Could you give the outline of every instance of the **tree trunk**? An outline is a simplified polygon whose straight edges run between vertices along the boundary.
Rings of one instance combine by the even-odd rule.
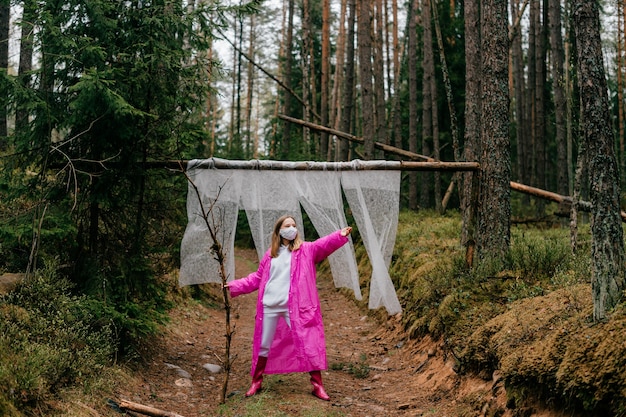
[[[339,21],[339,29],[337,37],[336,65],[332,83],[331,105],[329,118],[329,122],[332,127],[337,130],[341,129],[342,108],[340,102],[343,93],[344,71],[345,67],[346,37],[346,32],[347,0],[341,0],[341,7]],[[334,151],[333,160],[339,160],[340,148],[340,143],[336,137],[332,140],[334,147]]]
[[[466,76],[465,97],[465,121],[464,144],[464,161],[478,161],[480,154],[480,120],[481,102],[480,98],[481,86],[480,23],[479,0],[466,0],[464,5],[465,35]],[[476,174],[469,172],[463,175],[463,185],[461,193],[461,206],[463,217],[461,244],[467,245],[469,241],[474,241],[475,219],[475,208],[471,193],[473,180]]]
[[[329,121],[329,91],[330,69],[330,0],[323,0],[322,5],[322,13],[321,70],[321,101],[320,106],[321,120],[321,124],[325,126],[330,126]],[[330,161],[329,146],[329,135],[323,132],[320,134],[320,159]]]
[[[569,195],[569,184],[567,160],[566,125],[567,107],[565,91],[565,83],[563,70],[564,52],[563,41],[561,31],[561,13],[559,0],[545,0],[550,2],[550,15],[549,19],[550,35],[550,43],[552,66],[552,74],[554,93],[555,115],[555,137],[557,148],[557,193],[564,195]]]
[[[418,91],[417,68],[417,55],[418,51],[417,40],[417,22],[418,0],[411,0],[408,21],[408,46],[407,50],[408,58],[408,69],[409,101],[409,151],[417,154],[418,128]],[[417,188],[417,173],[409,173],[409,200],[408,205],[410,210],[416,210],[418,205],[417,202],[418,195]]]
[[[247,66],[247,95],[245,111],[245,137],[244,152],[245,158],[249,158],[257,152],[252,137],[252,111],[254,96],[254,84],[255,74],[253,62],[248,61]],[[256,28],[255,21],[255,16],[253,13],[250,17],[250,25],[249,29],[250,33],[249,39],[248,56],[254,59],[255,53]]]
[[[626,87],[624,76],[624,41],[626,20],[625,17],[626,9],[621,1],[617,3],[617,55],[616,59],[617,63],[617,85],[618,107],[618,129],[619,155],[618,159],[621,175],[621,182],[626,181],[626,165],[625,144],[624,137],[625,133],[624,124],[624,96],[623,92]]]
[[[434,71],[434,64],[432,28],[432,21],[431,4],[429,0],[424,0],[422,4],[423,46],[423,61],[422,66],[423,70],[422,89],[422,154],[430,157],[431,151],[430,145],[433,140],[433,109],[436,104],[432,95],[433,91],[432,83],[435,76]],[[434,178],[429,174],[421,174],[420,201],[420,206],[423,208],[432,207],[431,200],[431,184]]]
[[[524,61],[521,31],[519,25],[515,25],[511,44],[513,83],[513,87],[515,103],[514,109],[515,119],[515,134],[517,141],[517,168],[516,172],[517,178],[521,183],[530,184],[528,176],[527,154],[529,140],[525,120],[525,114],[526,110],[525,101],[526,97],[525,92]],[[513,21],[517,21],[521,14],[519,0],[513,0],[511,6],[511,17]]]
[[[375,132],[376,134],[374,99],[372,76],[372,21],[371,2],[368,0],[358,0],[359,6],[359,14],[357,18],[358,24],[358,39],[359,67],[361,91],[362,115],[362,128],[364,141],[363,155],[363,159],[368,160],[374,158],[374,142],[376,141]]]
[[[242,158],[241,127],[241,100],[242,88],[241,69],[243,57],[242,58],[243,30],[243,24],[242,17],[240,16],[235,19],[235,26],[234,35],[237,46],[233,48],[233,66],[234,70],[232,76],[232,91],[231,96],[230,121],[228,147],[228,153],[231,158]]]
[[[37,5],[34,0],[29,0],[24,2],[22,20],[22,29],[20,41],[20,52],[18,72],[18,76],[21,87],[25,90],[31,89],[31,77],[30,72],[32,68],[33,45],[34,31],[34,23],[36,19],[36,11]],[[16,106],[16,112],[15,129],[16,133],[23,133],[27,128],[29,114],[23,103],[18,102]]]
[[[573,83],[570,74],[571,49],[572,49],[570,38],[571,28],[570,18],[568,6],[569,2],[565,2],[565,19],[563,20],[565,23],[565,65],[564,72],[565,76],[566,106],[566,131],[567,161],[569,184],[569,195],[574,195],[574,160],[573,156],[574,152],[573,139],[573,124],[572,105],[570,97],[573,97]]]
[[[232,145],[234,138],[234,132],[235,120],[236,114],[235,116],[236,107],[235,109],[236,97],[236,76],[237,60],[237,56],[240,55],[237,50],[234,42],[233,45],[233,54],[232,59],[233,71],[231,75],[231,99],[230,104],[228,132],[227,147],[228,152],[230,153],[232,149]],[[238,30],[237,19],[235,19],[234,22],[233,34],[234,38],[235,43],[237,39]]]
[[[311,120],[311,111],[316,108],[317,100],[316,95],[317,95],[315,63],[315,54],[313,28],[313,19],[311,15],[311,0],[302,0],[302,30],[303,56],[301,62],[302,72],[303,76],[301,82],[304,102],[308,105],[303,107],[303,118],[308,121]],[[317,142],[311,140],[311,132],[307,129],[302,129],[301,154],[310,159],[312,155],[317,155],[319,151],[319,147]],[[293,158],[293,156],[286,155],[286,158]]]
[[[539,0],[530,0],[527,60],[527,78],[525,103],[526,107],[526,118],[524,128],[529,133],[527,147],[524,153],[526,158],[524,162],[524,171],[527,172],[526,177],[523,182],[538,187],[536,159],[536,135],[537,131],[536,126],[536,80],[537,74],[536,69],[537,53],[536,49],[538,32],[537,26],[538,18],[538,4]]]
[[[448,106],[450,121],[450,134],[452,141],[454,160],[457,161],[463,160],[460,152],[459,129],[453,91],[450,76],[450,72],[448,66],[444,47],[442,31],[437,7],[432,8],[434,26],[439,53],[440,62],[446,96],[446,101]]]
[[[375,92],[376,126],[376,141],[388,144],[386,113],[385,78],[384,68],[383,45],[384,40],[383,33],[384,17],[383,4],[382,0],[376,0],[375,5],[375,30],[374,68]]]
[[[0,0],[0,70],[5,70],[8,74],[9,32],[10,10],[9,0]],[[0,107],[0,152],[6,150],[8,146],[7,138],[8,132],[8,122],[7,105],[6,100],[2,100]],[[7,92],[0,89],[0,94],[3,98],[7,96]]]
[[[292,99],[290,91],[292,84],[292,76],[293,54],[292,50],[293,46],[293,28],[295,0],[288,0],[288,4],[287,27],[285,35],[284,50],[284,57],[283,78],[285,85],[290,89],[284,92],[283,114],[290,115],[291,113],[291,99]],[[281,159],[290,154],[291,142],[291,124],[285,121],[283,124],[282,146],[281,152],[277,153],[281,158]]]
[[[238,50],[235,55],[236,57],[236,90],[235,97],[236,101],[234,113],[235,113],[235,124],[231,147],[231,155],[235,158],[243,158],[242,133],[241,122],[242,124],[242,106],[241,101],[243,92],[242,77],[243,56],[242,56],[244,36],[243,21],[243,16],[239,16],[237,20],[239,21],[239,27]]]
[[[289,0],[283,0],[281,24],[281,30],[278,54],[279,58],[278,63],[278,72],[279,76],[285,74],[284,65],[286,58],[285,52],[288,25],[287,23],[289,6],[285,7]],[[268,154],[271,159],[277,159],[278,135],[281,126],[283,129],[283,134],[287,124],[283,123],[279,127],[279,123],[272,123],[268,149]],[[273,117],[276,121],[282,109],[285,110],[284,101],[289,91],[286,87],[282,91],[282,96],[280,93],[275,96],[274,103]],[[283,102],[283,107],[281,107],[281,99]],[[285,86],[284,81],[281,85]]]
[[[440,155],[439,130],[438,115],[438,105],[437,82],[435,72],[435,64],[433,46],[433,33],[432,26],[434,10],[437,7],[435,2],[431,2],[431,0],[425,0],[424,4],[429,6],[429,14],[424,16],[424,21],[430,20],[430,28],[430,53],[431,69],[428,70],[433,74],[430,78],[432,127],[433,152],[432,154],[435,160],[441,160]],[[436,212],[442,213],[442,201],[441,178],[440,172],[434,172],[434,183],[433,187]]]
[[[546,14],[542,13],[542,9],[540,0],[535,0],[532,4],[537,4],[536,25],[536,33],[535,40],[536,44],[535,51],[536,56],[535,63],[535,116],[533,126],[535,130],[535,148],[534,155],[536,159],[536,186],[543,189],[548,189],[547,185],[546,170],[546,129],[545,112],[546,60]],[[545,202],[542,200],[536,200],[537,215],[541,218],[545,213]],[[548,0],[543,0],[544,6]]]
[[[586,158],[586,145],[583,141],[579,146],[578,153],[577,164],[575,172],[575,176],[573,184],[572,197],[572,202],[573,202],[570,213],[570,241],[572,253],[576,253],[578,249],[578,209],[581,196],[582,184],[583,179],[586,175],[586,167],[587,163]]]
[[[581,117],[583,140],[586,145],[591,204],[592,256],[593,267],[592,278],[592,288],[594,308],[593,316],[595,320],[605,319],[606,312],[616,306],[621,300],[625,285],[624,274],[624,254],[623,231],[620,218],[620,192],[618,167],[613,148],[614,141],[603,60],[598,3],[595,1],[573,0],[572,8],[577,56],[577,70],[582,112]]]
[[[254,116],[251,115],[252,119],[253,119],[254,123],[252,127],[253,132],[252,135],[252,158],[258,159],[259,145],[260,114],[259,110],[261,105],[259,98],[260,94],[256,94],[254,98],[256,104],[253,106],[255,109]]]
[[[345,77],[345,84],[343,94],[343,109],[341,127],[342,132],[353,132],[352,122],[355,111],[354,110],[355,65],[355,32],[356,10],[356,0],[348,0],[348,19],[347,30],[348,32],[346,44]],[[350,145],[346,139],[340,141],[339,156],[339,161],[348,161]]]
[[[385,65],[386,91],[386,101],[391,103],[391,96],[393,79],[393,53],[394,55],[393,49],[395,46],[393,43],[393,39],[390,39],[390,35],[393,36],[393,33],[390,34],[390,29],[397,33],[396,20],[391,20],[393,17],[389,15],[389,0],[382,0],[384,30],[383,28],[384,36]],[[386,144],[390,145],[391,141],[392,133],[390,129],[386,135]],[[388,112],[387,128],[390,128],[390,112]]]
[[[206,107],[206,118],[205,127],[208,134],[208,143],[205,142],[204,147],[204,154],[209,157],[213,157],[215,152],[215,145],[217,132],[218,106],[216,102],[216,94],[211,91],[207,92]],[[213,43],[211,43],[207,53],[209,61],[213,61]],[[207,77],[210,83],[213,81],[212,75],[213,67],[209,66],[209,77]]]
[[[446,56],[444,47],[440,21],[437,7],[432,7],[434,26],[439,53],[440,63],[448,108],[450,120],[449,124],[454,158],[455,162],[463,159],[460,152],[459,132],[452,88]],[[444,196],[442,200],[440,190],[441,186],[440,173],[435,173],[435,195],[438,207],[442,213],[445,211],[454,189],[460,180],[460,173],[455,173],[451,180]],[[434,137],[436,140],[436,159],[440,159],[438,125],[439,127],[437,113],[435,113],[435,123]],[[437,97],[435,92],[433,96]]]
[[[399,41],[398,28],[398,13],[397,0],[392,0],[392,7],[393,23],[392,27],[393,33],[393,87],[393,146],[399,148],[403,148],[401,118],[401,95],[399,90],[400,86],[400,62],[403,52]]]
[[[508,49],[507,4],[506,0],[489,0],[482,3],[481,42],[482,91],[481,122],[481,157],[480,162],[482,169],[479,189],[478,230],[476,242],[479,257],[501,258],[508,252],[510,241],[510,147],[509,132]]]

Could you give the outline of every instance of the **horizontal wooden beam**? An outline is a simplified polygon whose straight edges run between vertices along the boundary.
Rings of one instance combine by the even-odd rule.
[[[456,162],[426,161],[422,162],[414,161],[378,160],[354,160],[346,162],[289,161],[269,160],[230,160],[215,157],[205,159],[183,160],[150,161],[137,163],[137,165],[145,169],[167,169],[183,171],[193,167],[197,169],[231,169],[254,170],[313,171],[338,171],[389,170],[412,171],[480,171],[480,165],[476,162]],[[81,171],[92,174],[97,174],[120,165],[114,161],[99,162],[89,161],[74,161],[72,166]],[[55,166],[54,168],[62,169],[64,168]]]
[[[372,160],[368,161],[360,160],[354,160],[347,162],[286,161],[266,160],[229,160],[218,158],[210,158],[200,160],[160,162],[161,166],[165,164],[170,167],[181,168],[181,162],[184,169],[196,168],[217,169],[281,170],[304,171],[310,170],[315,171],[348,171],[381,170],[420,171],[479,171],[480,165],[475,162],[447,162],[435,161],[427,162]]]

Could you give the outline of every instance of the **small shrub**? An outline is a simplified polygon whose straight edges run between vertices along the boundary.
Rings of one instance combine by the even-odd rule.
[[[57,276],[55,272],[56,263],[49,263],[42,271],[18,286],[16,290],[0,299],[0,349],[3,353],[0,357],[0,386],[4,387],[4,399],[20,410],[38,405],[63,388],[77,384],[97,375],[109,363],[114,351],[114,337],[108,318],[94,315],[92,311],[101,311],[96,302],[86,297],[71,295],[72,285],[66,280]]]

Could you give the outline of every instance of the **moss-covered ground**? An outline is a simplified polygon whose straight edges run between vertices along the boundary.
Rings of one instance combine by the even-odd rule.
[[[445,348],[456,358],[458,373],[477,373],[486,379],[491,379],[495,371],[504,379],[510,407],[521,407],[527,401],[540,401],[587,415],[626,415],[626,310],[622,304],[609,313],[605,322],[594,322],[592,318],[590,237],[588,227],[580,226],[576,252],[571,249],[569,228],[557,225],[540,227],[514,224],[511,230],[511,250],[506,259],[495,262],[475,261],[471,269],[466,265],[465,248],[460,245],[461,218],[455,213],[440,215],[430,212],[411,213],[402,212],[390,273],[403,306],[402,324],[410,339],[427,335],[443,340]],[[359,246],[360,269],[367,270],[367,257]]]

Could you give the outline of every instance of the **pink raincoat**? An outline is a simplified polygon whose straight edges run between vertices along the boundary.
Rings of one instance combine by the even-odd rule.
[[[264,374],[270,374],[313,371],[327,369],[326,348],[320,301],[316,285],[316,264],[323,260],[348,241],[339,230],[313,242],[303,242],[299,249],[292,252],[291,267],[291,280],[288,306],[291,329],[283,319],[279,320],[273,342],[270,349]],[[269,279],[271,258],[269,249],[260,261],[258,270],[243,278],[229,282],[229,288],[232,298],[259,289],[253,342],[251,375],[256,367],[261,342],[263,323],[263,296],[266,285]]]

